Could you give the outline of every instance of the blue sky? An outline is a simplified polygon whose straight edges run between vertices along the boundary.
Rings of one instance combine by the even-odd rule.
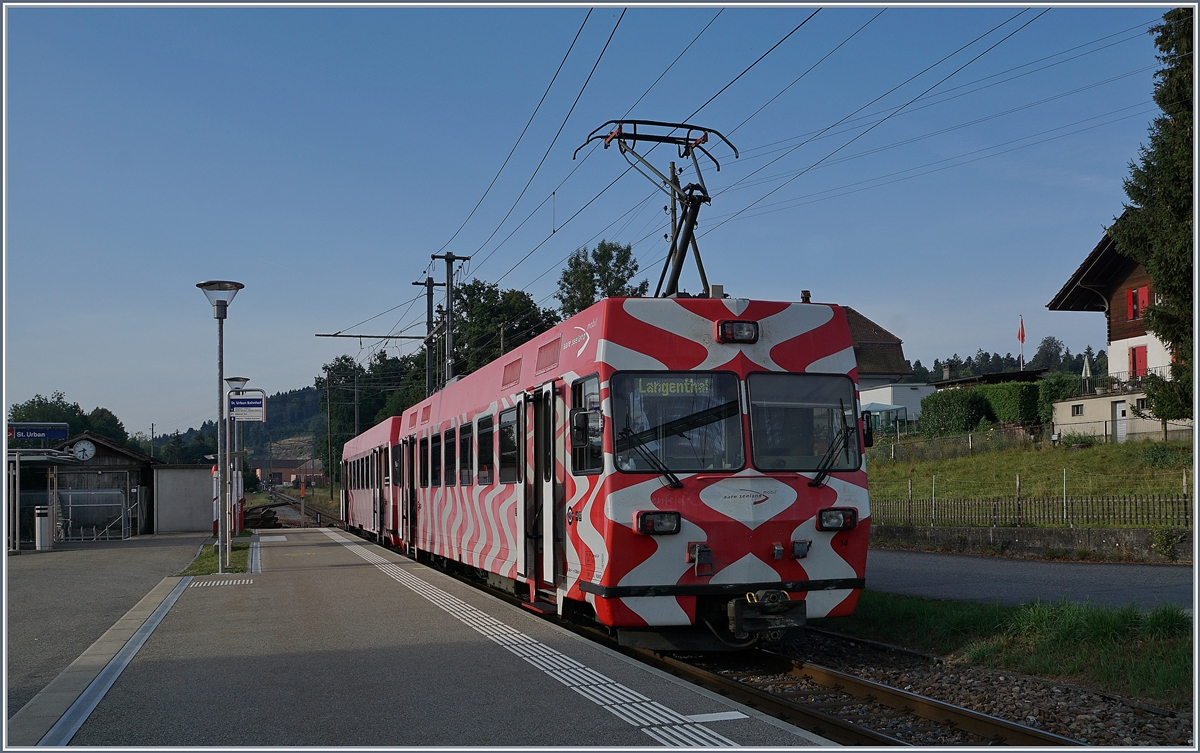
[[[850,305],[903,339],[909,360],[973,354],[977,348],[1017,354],[1018,316],[1024,315],[1027,359],[1045,335],[1060,337],[1072,351],[1106,347],[1101,314],[1051,313],[1045,306],[1121,211],[1123,180],[1156,112],[1151,97],[1156,60],[1149,29],[1165,7],[824,8],[752,66],[818,8],[621,8],[308,8],[7,8],[6,13],[5,295],[6,405],[58,390],[85,408],[108,407],[133,431],[187,429],[215,416],[216,326],[197,281],[229,278],[245,283],[226,320],[225,370],[270,393],[311,385],[322,364],[343,353],[366,359],[379,342],[314,337],[335,330],[380,335],[423,323],[423,301],[411,302],[435,252],[475,256],[464,274],[530,292],[551,307],[560,267],[571,250],[605,239],[630,244],[654,286],[665,250],[665,196],[633,171],[602,192],[628,166],[615,149],[574,151],[594,128],[615,117],[692,122],[725,133],[741,153],[715,148],[722,170],[700,165],[713,201],[700,212],[700,246],[709,278],[737,297],[792,300],[810,288],[814,300]],[[513,147],[570,47],[570,54],[511,158],[479,208],[456,235]],[[674,152],[660,147],[647,158],[663,172]],[[695,292],[699,280],[689,266],[680,284]]]

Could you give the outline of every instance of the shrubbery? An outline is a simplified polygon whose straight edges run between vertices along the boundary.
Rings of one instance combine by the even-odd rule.
[[[1041,423],[1046,424],[1053,422],[1053,402],[1077,397],[1081,394],[1082,384],[1082,376],[1061,372],[1052,372],[1043,377],[1037,384],[1038,389],[1037,404],[1037,418]]]
[[[1022,382],[1010,382],[998,384],[981,385],[972,389],[980,392],[988,402],[992,414],[999,423],[1005,424],[1034,422],[1038,419],[1038,408],[1039,388],[1037,384]]]
[[[933,436],[939,436],[969,432],[976,428],[982,421],[994,419],[987,399],[977,389],[951,389],[938,391],[921,399],[921,421],[923,433]]]

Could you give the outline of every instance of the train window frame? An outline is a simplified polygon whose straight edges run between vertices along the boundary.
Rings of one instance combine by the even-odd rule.
[[[419,440],[419,484],[420,488],[429,488],[429,441],[427,436]]]
[[[474,422],[460,426],[459,441],[459,486],[473,486],[474,466]]]
[[[392,466],[391,477],[393,481],[393,486],[402,486],[402,481],[403,477],[402,472],[403,445],[398,443],[390,447],[391,452]]]
[[[834,378],[845,380],[849,385],[850,406],[847,412],[850,416],[851,439],[853,443],[853,450],[857,457],[857,463],[852,467],[834,464],[829,470],[838,473],[851,473],[862,469],[865,458],[865,451],[861,444],[861,436],[855,398],[857,386],[849,375],[842,373],[792,372],[757,371],[747,374],[745,381],[747,402],[746,406],[749,429],[749,444],[748,448],[752,464],[755,469],[765,473],[814,473],[819,471],[821,457],[816,455],[803,457],[815,457],[816,461],[809,467],[764,468],[759,465],[759,447],[756,440],[753,383],[755,377],[765,376],[769,378],[781,376],[789,376],[801,378]]]
[[[612,445],[613,466],[618,473],[649,475],[657,471],[643,469],[629,470],[621,468],[617,454],[618,425],[615,383],[619,378],[632,375],[639,376],[657,375],[662,376],[727,376],[735,379],[738,405],[737,422],[737,435],[741,443],[741,463],[725,468],[694,470],[668,468],[673,473],[726,473],[735,474],[749,467],[750,448],[744,419],[747,405],[740,375],[733,371],[725,369],[715,370],[649,370],[627,369],[612,372],[609,377],[608,382],[610,386],[610,409],[613,414],[611,421],[605,421],[606,426],[610,426],[609,435]]]
[[[449,487],[456,486],[458,473],[457,458],[457,447],[458,435],[455,426],[443,431],[444,479],[444,486]]]
[[[430,485],[435,488],[442,487],[442,433],[435,431],[430,435]]]
[[[571,407],[570,416],[576,415],[576,411],[594,410],[602,414],[602,398],[599,373],[597,372],[574,380],[571,384]],[[604,465],[603,431],[601,428],[599,453],[588,447],[579,448],[571,447],[571,471],[574,476],[603,474]],[[597,404],[594,409],[589,406],[586,398],[589,393],[587,389],[587,382],[594,382]],[[571,426],[568,425],[568,434]]]
[[[489,415],[476,419],[477,454],[478,460],[478,482],[481,486],[495,484],[496,470],[495,443],[495,421],[493,416]]]
[[[497,478],[499,484],[514,484],[522,482],[522,475],[524,435],[521,425],[521,416],[522,412],[517,406],[499,413],[495,433],[498,439],[496,443],[498,451],[497,456]],[[510,425],[512,429],[515,446],[511,453],[506,452],[504,448],[504,433]],[[510,455],[515,459],[515,465],[505,465],[505,458]]]

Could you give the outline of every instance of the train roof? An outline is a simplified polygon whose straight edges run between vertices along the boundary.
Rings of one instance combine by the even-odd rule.
[[[851,351],[848,372],[855,368],[844,308],[835,304],[768,301],[733,298],[634,298],[616,297],[603,299],[499,357],[405,410],[403,416],[390,418],[347,443],[343,457],[351,456],[426,427],[435,409],[445,397],[461,395],[463,391],[478,389],[497,398],[520,393],[550,379],[573,371],[581,376],[597,372],[600,343],[636,355],[648,332],[663,337],[664,349],[686,348],[699,337],[712,338],[715,322],[726,319],[762,321],[792,307],[801,307],[813,321],[810,332],[820,331],[821,324],[835,318],[842,323],[836,330],[834,351]],[[645,318],[632,317],[630,312],[655,314]],[[653,357],[643,356],[647,363],[656,362]],[[637,333],[634,328],[651,328]],[[665,368],[662,364],[646,368]]]

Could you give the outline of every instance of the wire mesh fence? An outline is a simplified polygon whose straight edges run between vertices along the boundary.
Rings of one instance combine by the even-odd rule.
[[[886,441],[878,442],[867,451],[867,462],[916,462],[956,458],[978,453],[1025,447],[1032,448],[1035,439],[1041,437],[1045,427],[1007,427],[966,434],[922,439],[911,437],[902,442]]]
[[[915,526],[1102,528],[1136,528],[1157,527],[1192,528],[1194,521],[1191,500],[1184,496],[1132,495],[1128,496],[1096,496],[1069,498],[1046,497],[994,499],[940,498],[908,499],[871,499],[871,518],[875,524]]]

